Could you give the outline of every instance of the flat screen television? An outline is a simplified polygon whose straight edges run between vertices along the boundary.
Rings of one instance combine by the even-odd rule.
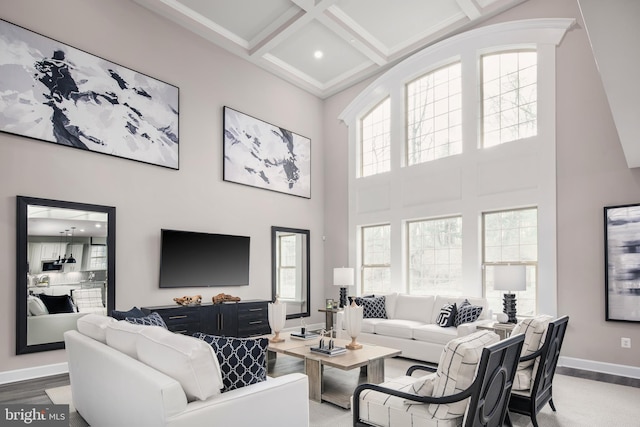
[[[198,287],[241,286],[249,284],[249,265],[250,237],[161,229],[160,288]]]

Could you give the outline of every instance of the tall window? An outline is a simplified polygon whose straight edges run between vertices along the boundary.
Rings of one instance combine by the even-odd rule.
[[[390,98],[387,98],[364,117],[361,122],[362,127],[361,154],[361,165],[360,176],[364,177],[381,173],[388,172],[391,166],[390,157]]]
[[[481,62],[482,72],[482,124],[483,146],[488,147],[519,139],[535,136],[537,132],[537,53],[533,51],[511,51],[484,55]]]
[[[484,291],[489,303],[490,308],[495,312],[503,312],[502,297],[504,292],[493,290],[493,266],[506,264],[526,266],[526,279],[527,285],[525,291],[516,292],[518,315],[536,315],[537,263],[538,259],[537,224],[537,207],[524,209],[487,213],[483,214],[483,243]]]
[[[296,283],[297,267],[296,234],[290,234],[288,235],[279,235],[278,271],[279,279],[277,283],[279,283],[279,297],[283,299],[296,299]]]
[[[462,153],[461,75],[461,65],[459,62],[431,72],[406,85],[407,97],[407,165],[417,164],[457,154]]]
[[[455,294],[460,285],[462,274],[462,217],[447,218],[407,222],[407,226],[409,293],[420,295]]]
[[[363,293],[378,292],[391,292],[390,270],[391,266],[390,224],[362,227],[362,260],[361,273],[362,281],[361,285]]]

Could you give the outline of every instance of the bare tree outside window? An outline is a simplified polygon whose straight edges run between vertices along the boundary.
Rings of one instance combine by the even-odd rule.
[[[413,81],[406,86],[407,96],[407,165],[412,165],[462,153],[462,106],[461,63],[457,63],[437,69]]]
[[[364,177],[390,171],[390,98],[387,98],[377,106],[364,117],[361,122],[362,129],[361,138],[361,165],[360,176]]]
[[[537,135],[537,51],[518,51],[502,52],[484,55],[481,62],[482,72],[482,125],[483,147],[487,148],[507,142]]]

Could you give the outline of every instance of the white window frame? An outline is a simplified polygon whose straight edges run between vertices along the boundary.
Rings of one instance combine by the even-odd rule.
[[[360,168],[359,177],[365,178],[387,172],[390,170],[390,162],[388,166],[385,161],[379,161],[375,163],[375,171],[365,174],[365,152],[364,150],[365,120],[377,112],[379,109],[384,108],[386,103],[390,103],[390,98],[388,97],[381,101],[364,115],[360,121],[360,133],[359,156],[359,164]],[[382,138],[387,140],[382,148],[382,153],[383,157],[390,156],[390,145],[391,147],[390,134],[389,136],[385,133],[382,134]],[[386,123],[385,127],[389,128],[391,123]]]
[[[373,292],[381,293],[380,292],[386,293],[389,289],[371,289],[365,287],[365,275],[364,273],[366,269],[382,269],[391,270],[391,261],[383,263],[375,263],[369,264],[365,263],[366,254],[365,249],[365,240],[364,236],[366,230],[378,227],[387,227],[391,228],[390,224],[382,224],[377,224],[364,226],[360,227],[360,237],[361,247],[360,252],[361,256],[359,288],[362,295],[363,294]],[[389,245],[391,249],[391,241],[389,242]],[[391,235],[391,229],[389,233]]]

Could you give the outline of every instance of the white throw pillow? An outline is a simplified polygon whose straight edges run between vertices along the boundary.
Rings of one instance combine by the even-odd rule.
[[[106,328],[109,323],[115,322],[115,319],[104,315],[90,313],[80,317],[77,321],[77,328],[80,333],[103,343],[106,343]]]
[[[106,329],[106,341],[107,345],[128,355],[133,358],[138,359],[136,343],[141,331],[150,326],[132,324],[132,323],[123,320],[109,323]]]
[[[171,332],[161,327],[149,326],[141,331],[136,343],[137,354],[140,361],[177,380],[181,385],[189,401],[198,400],[205,400],[210,397],[221,393],[223,386],[222,376],[217,358],[211,346],[196,338]]]
[[[36,316],[42,315],[49,314],[47,309],[43,302],[40,298],[33,296],[28,296],[28,311],[31,315]]]

